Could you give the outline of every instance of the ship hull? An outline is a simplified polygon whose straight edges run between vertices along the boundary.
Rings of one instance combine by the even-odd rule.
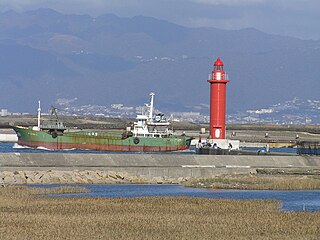
[[[30,128],[18,127],[13,127],[17,134],[18,138],[18,145],[34,148],[44,148],[52,150],[73,149],[120,152],[166,152],[184,150],[189,149],[191,138],[184,136],[173,136],[165,138],[143,137],[131,137],[123,138],[121,134],[117,134],[93,132],[86,132],[82,131],[76,132],[65,132],[62,136],[52,137],[52,135],[45,131],[37,131]]]

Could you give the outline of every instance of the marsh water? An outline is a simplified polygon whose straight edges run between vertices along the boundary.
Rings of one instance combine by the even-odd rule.
[[[266,190],[268,191],[254,190],[219,190],[195,188],[185,187],[181,185],[176,185],[166,184],[162,185],[156,184],[92,184],[85,184],[83,185],[75,185],[91,190],[87,193],[67,194],[53,194],[48,196],[57,197],[95,197],[118,198],[123,197],[130,198],[134,197],[161,196],[168,196],[172,197],[177,196],[182,196],[206,198],[244,199],[272,199],[280,201],[282,211],[320,211],[320,190],[296,191],[274,191]],[[34,187],[44,187],[49,188],[63,185],[34,185]]]

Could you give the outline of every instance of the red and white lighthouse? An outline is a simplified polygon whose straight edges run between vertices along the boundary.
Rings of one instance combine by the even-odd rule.
[[[211,139],[226,139],[226,84],[229,82],[227,74],[224,70],[224,64],[219,57],[214,64],[214,69],[208,81],[210,84],[210,135]]]

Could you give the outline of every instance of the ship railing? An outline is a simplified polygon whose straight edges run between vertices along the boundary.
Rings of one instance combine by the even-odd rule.
[[[158,133],[144,133],[146,134],[139,133],[135,133],[134,136],[137,137],[149,137],[158,138],[162,138],[170,136],[170,134],[162,133],[156,132]]]

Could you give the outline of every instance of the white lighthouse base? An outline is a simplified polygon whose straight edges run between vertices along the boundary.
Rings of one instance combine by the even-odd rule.
[[[221,139],[207,139],[206,143],[208,147],[209,146],[211,145],[211,147],[216,148],[222,149],[235,150],[239,150],[240,146],[240,142],[239,140]]]

